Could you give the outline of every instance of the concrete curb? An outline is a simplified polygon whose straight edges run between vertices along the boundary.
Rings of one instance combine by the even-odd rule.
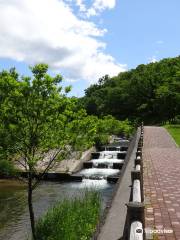
[[[123,197],[123,190],[120,198],[120,200],[118,194],[119,196],[119,191],[122,187],[122,183],[126,177],[127,170],[128,168],[129,174],[128,174],[131,181],[130,171],[134,168],[133,167],[134,165],[131,157],[136,158],[134,154],[134,157],[132,155],[134,152],[135,155],[135,147],[137,145],[138,141],[139,131],[137,131],[134,136],[130,143],[125,160],[125,163],[123,167],[118,181],[115,187],[114,193],[111,199],[107,205],[101,218],[94,234],[92,238],[92,240],[116,240],[120,238],[123,235],[127,209],[125,204],[129,201],[130,193],[129,182],[125,188],[127,189],[128,195],[127,199]],[[111,215],[113,205],[117,205],[117,199],[119,203],[122,200],[117,210],[119,210],[119,208],[123,208],[123,212],[126,213],[121,216],[120,215],[121,221],[121,223],[115,223],[120,225],[116,226],[111,225],[111,223],[106,226],[106,221],[107,223],[108,219],[112,219],[110,215]],[[116,215],[114,219],[116,222]],[[113,234],[109,234],[110,231]]]

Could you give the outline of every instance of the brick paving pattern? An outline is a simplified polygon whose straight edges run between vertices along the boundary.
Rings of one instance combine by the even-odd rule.
[[[165,240],[174,240],[172,239],[180,240],[180,148],[177,147],[174,141],[169,134],[164,128],[160,127],[145,127],[144,130],[143,160],[143,175],[145,210],[145,226],[147,230],[147,228],[159,230],[165,229],[166,230],[172,230],[172,233],[158,233],[153,236],[154,239]]]

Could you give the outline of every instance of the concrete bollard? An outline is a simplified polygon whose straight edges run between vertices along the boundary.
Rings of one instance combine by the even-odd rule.
[[[142,157],[141,156],[137,156],[136,159],[140,159],[141,161]]]
[[[141,165],[142,161],[140,157],[139,157],[135,159],[135,167],[137,165]]]
[[[141,165],[140,164],[136,164],[135,169],[136,171],[140,171],[141,169]]]
[[[142,201],[144,201],[143,190],[142,176],[141,171],[135,170],[134,169],[131,173],[131,180],[133,185],[134,180],[140,180],[140,185],[141,193],[141,197]],[[131,198],[132,200],[132,197]]]
[[[136,154],[136,159],[138,156],[142,157],[142,151],[137,151]]]
[[[138,144],[138,148],[139,146],[142,147],[143,145],[143,138],[140,138]]]
[[[141,191],[140,180],[134,180],[133,183],[133,187],[132,192],[133,190],[132,196],[132,200],[133,202],[137,202],[141,203]]]
[[[130,203],[126,204],[127,208],[127,219],[126,223],[127,221],[126,232],[127,230],[126,234],[127,238],[125,238],[131,240],[130,237],[131,229],[131,225],[133,222],[138,221],[142,223],[142,228],[144,225],[144,207],[145,209],[144,203],[134,202],[128,202]]]
[[[143,143],[144,138],[143,140],[143,135],[141,133],[140,137],[140,141],[142,141]]]
[[[136,170],[132,170],[134,171],[131,171],[131,178],[132,184],[134,180],[141,180],[141,172]]]
[[[130,230],[130,238],[128,239],[133,240],[143,240],[143,226],[142,222],[138,221],[135,221],[131,223]]]
[[[142,147],[137,147],[137,151],[141,151],[142,153]]]

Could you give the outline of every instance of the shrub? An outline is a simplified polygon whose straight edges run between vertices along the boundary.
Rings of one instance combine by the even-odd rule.
[[[79,197],[74,199],[68,200],[66,199],[56,204],[53,208],[49,209],[45,215],[38,220],[36,227],[36,236],[38,240],[80,240],[86,240],[90,239],[97,225],[100,213],[100,198],[97,192],[88,192],[87,190],[82,198]]]
[[[5,176],[12,176],[16,174],[16,171],[13,165],[10,161],[6,160],[0,160],[0,175]]]

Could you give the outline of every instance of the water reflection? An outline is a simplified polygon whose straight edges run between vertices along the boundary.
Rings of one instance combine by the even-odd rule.
[[[8,222],[15,221],[16,221],[21,214],[22,214],[26,204],[25,193],[24,187],[20,185],[20,184],[16,182],[13,186],[10,183],[10,181],[1,181],[0,184],[0,229],[4,228]]]
[[[8,184],[4,181],[3,183],[0,183],[0,240],[26,240],[30,229],[29,217],[26,203],[27,199],[26,194],[26,190],[20,185],[14,185]],[[102,197],[102,206],[105,207],[105,203],[109,200],[112,194],[114,185],[109,184],[104,180],[96,181],[98,180],[92,180],[84,179],[83,182],[75,183],[62,183],[44,182],[34,191],[33,198],[34,204],[34,208],[36,215],[36,219],[40,216],[51,206],[56,202],[64,198],[74,198],[74,196],[81,195],[84,188],[92,188],[97,189],[100,193]]]

